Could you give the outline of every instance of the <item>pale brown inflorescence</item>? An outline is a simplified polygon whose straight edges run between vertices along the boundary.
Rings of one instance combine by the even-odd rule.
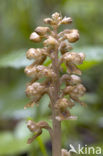
[[[70,111],[68,110],[71,109],[74,105],[75,107],[75,102],[79,103],[82,105],[86,105],[78,98],[84,95],[86,89],[85,88],[81,83],[80,75],[82,74],[80,70],[77,66],[78,65],[82,64],[85,58],[85,56],[83,52],[77,53],[73,51],[72,52],[72,48],[71,43],[74,43],[79,40],[79,34],[78,30],[74,29],[66,29],[61,32],[57,32],[58,27],[63,24],[70,24],[72,23],[72,19],[70,17],[66,17],[62,18],[62,16],[57,12],[51,15],[53,17],[44,19],[44,23],[50,25],[50,27],[47,26],[45,27],[38,26],[35,30],[30,36],[30,40],[34,42],[41,42],[44,38],[43,43],[44,47],[35,49],[36,48],[32,48],[27,51],[26,56],[29,60],[33,59],[34,61],[33,63],[25,68],[25,72],[28,76],[34,78],[31,82],[27,84],[26,93],[31,99],[31,102],[24,107],[31,107],[35,104],[38,103],[41,98],[44,94],[48,94],[50,98],[50,109],[53,109],[52,104],[52,97],[54,89],[53,85],[57,78],[57,74],[55,68],[58,69],[59,77],[59,83],[61,87],[64,82],[65,86],[64,88],[60,87],[59,95],[54,108],[56,112],[56,120],[60,121],[65,120],[72,119],[76,119],[76,117],[71,115]],[[52,135],[52,128],[50,128],[48,124],[45,122],[34,123],[33,121],[28,121],[28,127],[32,132],[36,132],[36,136],[40,135],[42,132],[42,128],[47,128],[45,129],[49,130],[51,137]],[[52,63],[48,66],[44,66],[43,64],[47,57],[49,57]],[[63,71],[62,66],[63,62],[65,64],[66,68],[67,69],[65,73],[59,74]],[[64,150],[62,150],[62,156],[69,156],[69,153]],[[41,78],[45,78],[44,82],[39,82],[37,81]],[[55,55],[59,56],[58,57],[58,63],[55,62]],[[32,138],[29,142],[29,143],[34,140]],[[35,135],[33,138],[35,139]]]

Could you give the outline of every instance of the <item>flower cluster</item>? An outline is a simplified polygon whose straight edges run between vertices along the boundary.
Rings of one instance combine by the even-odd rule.
[[[47,129],[49,132],[51,136],[51,129],[48,124],[48,123],[44,121],[41,121],[37,123],[33,122],[35,121],[30,120],[27,122],[27,126],[31,132],[35,133],[32,138],[29,138],[28,141],[29,144],[36,138],[40,135],[42,134],[42,129]]]
[[[62,99],[58,99],[56,104],[55,107],[57,111],[56,110],[57,114],[56,119],[60,121],[63,120],[74,118],[73,115],[72,117],[68,109],[66,108],[72,108],[74,106],[74,102],[73,104],[72,100],[68,100],[67,98],[60,98]]]
[[[72,52],[72,48],[71,43],[74,43],[79,40],[79,34],[78,30],[74,29],[66,29],[61,32],[57,32],[58,27],[63,24],[71,24],[73,20],[69,17],[65,17],[63,18],[60,14],[56,12],[56,13],[52,14],[51,18],[45,18],[44,21],[45,24],[50,25],[45,27],[38,26],[35,30],[30,36],[30,40],[34,42],[39,42],[43,41],[43,43],[44,47],[35,49],[36,48],[32,48],[27,51],[26,56],[29,59],[33,59],[34,61],[33,63],[25,68],[25,72],[28,76],[34,78],[31,82],[27,84],[26,93],[31,99],[31,101],[27,106],[27,107],[31,107],[38,102],[44,94],[48,94],[50,98],[50,108],[56,110],[51,110],[56,112],[56,114],[55,119],[59,121],[64,120],[72,119],[76,119],[76,117],[72,116],[69,110],[71,108],[75,105],[75,102],[79,103],[82,105],[86,105],[79,98],[84,95],[85,91],[86,91],[85,87],[81,84],[81,80],[80,78],[81,72],[79,68],[77,66],[83,63],[85,56],[83,52],[77,53],[73,51]],[[46,126],[48,127],[47,123],[43,122],[35,123],[29,120],[28,125],[29,129],[33,132],[35,131],[38,135],[41,134],[43,128]],[[56,102],[55,101],[55,107],[51,106],[53,105],[53,99],[55,87],[57,81],[58,81],[59,86],[59,90],[58,95]],[[43,64],[47,57],[49,57],[52,63],[48,66],[44,66]],[[67,69],[65,74],[60,74],[61,68],[62,70],[62,66],[63,62],[65,64],[66,68]],[[47,79],[43,82],[37,81],[41,78]],[[62,88],[60,87],[64,82],[65,84],[65,88],[61,89]],[[66,151],[63,151],[63,153],[66,153]],[[63,155],[63,156],[68,154],[61,154]],[[57,80],[57,76],[58,76],[58,80]]]

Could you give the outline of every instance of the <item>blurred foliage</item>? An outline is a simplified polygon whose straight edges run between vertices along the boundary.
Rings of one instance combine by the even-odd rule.
[[[64,121],[62,124],[62,133],[63,147],[66,147],[69,151],[69,144],[77,145],[79,143],[82,145],[86,145],[103,146],[103,89],[103,27],[103,22],[102,18],[103,12],[102,5],[103,7],[103,0],[77,0],[35,0],[0,0],[0,74],[0,140],[0,156],[32,156],[36,155],[39,156],[43,155],[44,156],[51,155],[51,144],[48,133],[44,131],[42,136],[38,139],[36,139],[32,145],[26,145],[27,139],[31,135],[28,130],[26,126],[26,119],[28,120],[30,117],[36,121],[43,119],[47,121],[51,124],[50,115],[50,111],[48,107],[49,99],[47,95],[42,98],[39,106],[32,109],[23,110],[24,106],[28,103],[28,99],[25,95],[25,85],[29,80],[24,73],[24,67],[30,63],[25,57],[25,53],[28,48],[33,47],[41,47],[43,44],[34,44],[29,41],[29,36],[35,27],[43,23],[43,18],[51,15],[54,11],[58,11],[67,16],[71,16],[73,19],[73,23],[70,27],[79,29],[80,35],[80,41],[74,45],[74,50],[78,52],[83,51],[86,55],[86,60],[83,65],[78,66],[82,69],[83,74],[82,78],[83,82],[87,89],[87,93],[85,95],[82,100],[86,102],[88,106],[85,109],[77,104],[72,110],[72,114],[79,116],[77,121]],[[45,65],[49,64],[51,60],[46,60]]]

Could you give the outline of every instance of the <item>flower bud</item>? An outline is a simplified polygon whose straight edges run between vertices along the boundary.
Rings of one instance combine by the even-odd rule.
[[[36,75],[37,77],[36,72],[36,66],[32,67],[31,66],[27,66],[24,71],[27,75],[34,78]]]
[[[44,76],[48,77],[53,78],[56,76],[52,69],[51,69],[48,67],[46,67],[42,65],[38,65],[36,68],[36,70],[39,76]]]
[[[70,94],[72,92],[73,88],[73,86],[68,86],[63,90],[64,92],[64,94]]]
[[[56,23],[52,20],[54,19],[49,18],[45,18],[44,21],[45,25],[46,24],[54,25]]]
[[[75,97],[76,95],[78,97],[83,96],[86,90],[84,86],[82,84],[78,84],[75,86],[67,86],[64,90],[65,95],[66,94],[70,94],[70,95]]]
[[[44,121],[41,121],[37,123],[33,122],[35,121],[30,120],[27,122],[27,126],[31,132],[35,132],[37,133],[33,135],[32,138],[29,138],[28,141],[29,144],[33,142],[33,140],[42,134],[42,129],[44,129],[49,130],[47,131],[51,134],[49,135],[52,135],[51,131],[52,133],[52,130],[48,123]]]
[[[81,60],[85,60],[85,54],[81,52],[77,54],[80,56]]]
[[[35,49],[34,48],[30,48],[27,52],[26,55],[27,59],[30,59],[34,58],[35,54]]]
[[[55,78],[56,76],[52,69],[46,68],[42,71],[41,75],[42,74],[45,75],[47,77]]]
[[[74,85],[80,83],[81,81],[80,77],[76,75],[72,75],[71,74],[70,79],[69,81],[70,85]]]
[[[81,75],[82,73],[78,67],[76,67],[76,65],[69,62],[70,63],[66,63],[67,68],[67,72],[70,74],[74,74]]]
[[[69,53],[64,54],[63,58],[64,58],[65,61],[73,63],[79,65],[77,64],[82,64],[84,60],[85,56],[83,53],[67,52]]]
[[[71,108],[75,105],[74,104],[71,100],[69,100],[66,98],[63,98],[59,99],[56,103],[55,109],[56,108],[57,109],[64,110],[68,107]]]
[[[41,37],[35,32],[33,32],[30,36],[30,40],[31,40],[35,42],[40,42],[41,41]]]
[[[30,120],[27,122],[27,126],[31,132],[36,132],[40,131],[40,127],[36,124],[38,123],[33,122],[35,121]]]
[[[71,24],[72,22],[72,18],[70,17],[64,17],[61,22],[61,24]]]
[[[42,65],[38,65],[36,68],[37,73],[38,72],[42,72],[45,68],[46,67]]]
[[[56,12],[52,14],[52,18],[55,20],[60,20],[61,18],[60,14],[57,12]]]
[[[69,111],[65,109],[66,110],[60,110],[57,116],[56,115],[56,120],[60,121],[64,120],[68,120],[71,116],[70,112]]]
[[[26,94],[29,96],[33,96],[38,94],[42,94],[45,90],[45,86],[42,85],[38,82],[33,83],[32,85],[28,85],[26,89]]]
[[[27,124],[27,126],[31,132],[35,132],[36,134],[33,135],[31,139],[30,137],[28,140],[28,144],[32,143],[34,140],[36,138],[42,134],[42,127],[40,122],[36,123],[30,120],[29,120]],[[41,122],[42,122],[42,121],[41,120]]]
[[[76,29],[72,30],[72,32],[67,34],[65,34],[66,39],[71,43],[76,42],[78,39],[79,41],[79,35],[78,30],[74,30]]]
[[[36,48],[38,49],[31,48],[27,51],[26,56],[28,59],[37,59],[41,57],[44,53],[43,54],[44,50],[45,49]]]
[[[51,45],[52,46],[56,46],[58,43],[56,39],[54,37],[50,36],[49,36],[47,40],[44,41],[44,45],[47,46]]]
[[[66,53],[68,50],[72,50],[72,46],[65,41],[62,41],[60,46],[60,50],[62,54]]]
[[[24,106],[24,109],[27,109],[29,107],[33,107],[33,106],[38,104],[34,101],[32,101],[30,102]]]
[[[66,98],[63,98],[59,99],[56,103],[56,108],[59,109],[66,109],[68,106],[68,100]]]
[[[40,35],[44,35],[48,32],[50,31],[49,27],[40,27],[40,26],[36,28],[35,31],[36,33]]]
[[[77,84],[73,89],[73,94],[76,94],[78,96],[83,96],[86,90],[84,86],[81,84]]]

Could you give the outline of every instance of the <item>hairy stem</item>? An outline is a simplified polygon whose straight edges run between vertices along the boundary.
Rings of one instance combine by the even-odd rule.
[[[59,97],[60,87],[59,71],[59,67],[58,54],[58,47],[56,47],[54,51],[54,57],[52,61],[52,65],[53,69],[56,74],[56,80],[54,80],[53,85],[54,89],[52,99],[53,97],[52,108],[52,115],[53,129],[52,144],[52,156],[61,156],[61,122],[56,120],[56,112],[55,107],[56,101],[57,101]],[[56,36],[55,36],[57,40],[57,31],[58,30],[54,29]]]

